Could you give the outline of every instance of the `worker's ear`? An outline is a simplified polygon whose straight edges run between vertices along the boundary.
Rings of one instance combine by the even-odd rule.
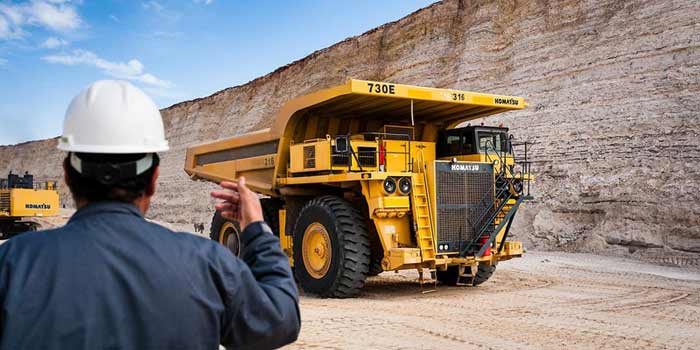
[[[159,166],[157,166],[154,170],[153,175],[150,182],[147,187],[146,190],[145,194],[150,197],[154,195],[156,191],[157,181],[159,174]]]
[[[70,187],[70,180],[69,178],[67,166],[68,166],[67,161],[64,161],[63,164],[64,180],[67,186]]]

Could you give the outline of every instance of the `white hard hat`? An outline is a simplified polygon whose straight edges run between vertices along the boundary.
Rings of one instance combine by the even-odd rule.
[[[75,97],[69,106],[64,120],[63,133],[56,147],[60,150],[71,152],[117,154],[150,153],[166,151],[170,148],[166,139],[161,115],[156,105],[144,92],[125,81],[101,80],[94,83]]]

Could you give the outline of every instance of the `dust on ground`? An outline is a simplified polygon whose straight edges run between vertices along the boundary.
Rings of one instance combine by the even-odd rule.
[[[522,258],[500,263],[492,279],[478,287],[452,287],[438,286],[435,292],[423,294],[415,271],[387,272],[369,279],[361,295],[352,299],[323,299],[301,295],[302,329],[299,340],[285,349],[607,349],[700,349],[700,268],[696,266],[683,268],[659,266],[627,259],[585,254],[542,252],[529,252]],[[45,228],[63,224],[73,211],[63,209],[58,217],[38,219]]]

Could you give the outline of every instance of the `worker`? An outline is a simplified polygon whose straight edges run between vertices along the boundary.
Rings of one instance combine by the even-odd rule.
[[[238,349],[268,349],[280,347],[296,340],[300,327],[298,295],[286,255],[281,251],[279,241],[264,221],[259,198],[245,185],[245,178],[221,184],[224,190],[212,192],[213,197],[224,200],[216,205],[225,217],[236,217],[240,222],[242,247],[239,259],[222,245],[199,236],[171,231],[144,218],[156,189],[160,161],[157,153],[169,150],[160,113],[150,98],[129,83],[121,81],[97,81],[74,98],[67,111],[62,135],[58,141],[58,149],[68,152],[64,161],[65,180],[78,209],[64,227],[20,235],[0,245],[0,349],[219,349],[219,344]]]

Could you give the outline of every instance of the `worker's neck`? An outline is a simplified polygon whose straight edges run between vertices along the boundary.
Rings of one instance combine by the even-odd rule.
[[[133,202],[131,203],[133,204],[139,209],[143,216],[144,215],[145,215],[148,210],[150,205],[150,201],[151,197],[149,196],[142,196],[137,199]],[[84,199],[80,199],[76,201],[76,206],[78,210],[90,204],[91,202],[87,200]]]

